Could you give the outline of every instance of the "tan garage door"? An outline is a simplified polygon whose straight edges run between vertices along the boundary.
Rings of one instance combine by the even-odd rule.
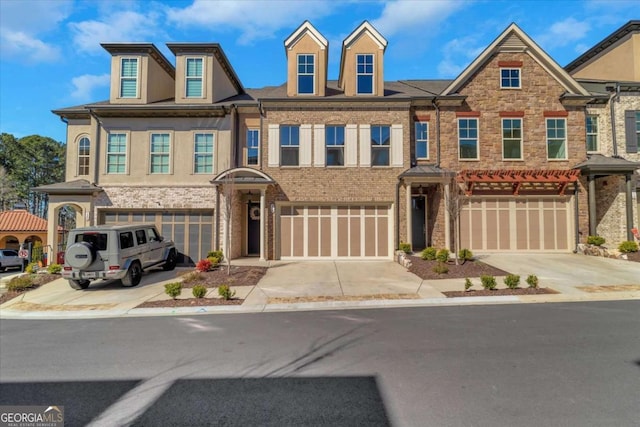
[[[569,197],[559,197],[545,198],[541,197],[501,198],[485,198],[478,197],[470,200],[461,213],[460,228],[461,246],[472,250],[497,251],[509,250],[528,251],[565,251],[573,249],[574,243],[572,235],[573,225]]]
[[[298,205],[300,206],[281,206],[280,211],[280,258],[383,258],[388,259],[392,253],[390,247],[392,229],[389,205],[365,205],[331,206]]]

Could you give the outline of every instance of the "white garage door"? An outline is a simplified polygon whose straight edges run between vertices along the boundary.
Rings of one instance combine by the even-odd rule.
[[[533,197],[505,198],[475,197],[461,211],[460,228],[461,246],[472,250],[495,251],[513,250],[522,251],[565,251],[572,250],[574,246],[574,239],[572,235],[573,226],[570,197]]]
[[[390,259],[392,252],[390,246],[392,239],[392,223],[389,205],[356,205],[340,206],[297,205],[293,206],[281,206],[280,211],[280,258],[379,258]]]

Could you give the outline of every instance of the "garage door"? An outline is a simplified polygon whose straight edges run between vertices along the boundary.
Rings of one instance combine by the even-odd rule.
[[[574,244],[572,235],[573,225],[569,197],[535,198],[485,198],[471,198],[469,204],[465,205],[461,213],[460,228],[461,246],[472,250],[497,251],[509,250],[528,251],[565,251],[573,249]]]
[[[110,224],[154,223],[163,237],[173,240],[181,256],[180,263],[194,263],[206,257],[208,251],[212,250],[213,246],[214,212],[210,210],[187,210],[174,212],[160,211],[101,211],[101,224]]]
[[[353,205],[327,206],[300,205],[296,206],[281,206],[280,211],[280,258],[389,258],[392,254],[390,246],[392,239],[392,224],[389,205]]]

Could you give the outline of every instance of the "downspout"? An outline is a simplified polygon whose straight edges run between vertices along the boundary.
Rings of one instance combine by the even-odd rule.
[[[610,114],[612,134],[613,156],[616,157],[618,156],[617,143],[616,131],[615,108],[615,103],[619,99],[620,84],[616,81],[615,90],[610,97],[609,101],[610,107]]]
[[[440,137],[440,110],[434,98],[432,101],[432,103],[436,112],[436,146],[437,150],[436,155],[436,162],[435,167],[438,168],[440,167],[441,150]]]
[[[399,248],[400,238],[400,205],[399,201],[400,193],[401,179],[399,176],[396,185],[395,199],[396,209],[395,215],[396,217],[396,233],[394,245],[394,255],[395,250]],[[395,255],[394,256],[395,261]]]
[[[580,235],[579,228],[579,205],[578,200],[579,189],[578,182],[574,182],[574,214],[575,244],[575,248],[573,253],[578,253],[578,247]]]
[[[94,178],[93,183],[97,184],[99,180],[99,176],[98,169],[99,171],[100,147],[100,138],[102,123],[98,117],[91,108],[88,108],[89,114],[97,121],[98,125],[96,129],[95,142],[95,151],[96,155],[94,157],[95,161],[93,174]]]
[[[259,128],[260,126],[259,135],[260,139],[259,144],[259,170],[263,170],[262,154],[263,143],[262,145],[263,135],[263,117],[264,115],[261,101],[258,101],[258,107],[260,119],[260,123]]]
[[[234,168],[239,167],[238,159],[240,158],[239,153],[240,148],[239,145],[239,128],[238,111],[237,106],[234,102],[231,106],[232,108],[233,131],[234,135],[233,138],[233,151],[232,149],[233,157],[231,160],[231,164],[230,168]]]
[[[220,184],[216,184],[216,198],[215,211],[216,215],[214,216],[215,222],[215,250],[221,250],[220,241]]]

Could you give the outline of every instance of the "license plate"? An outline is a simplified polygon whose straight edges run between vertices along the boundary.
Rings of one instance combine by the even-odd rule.
[[[84,278],[96,278],[96,273],[94,272],[85,272],[83,275]]]

